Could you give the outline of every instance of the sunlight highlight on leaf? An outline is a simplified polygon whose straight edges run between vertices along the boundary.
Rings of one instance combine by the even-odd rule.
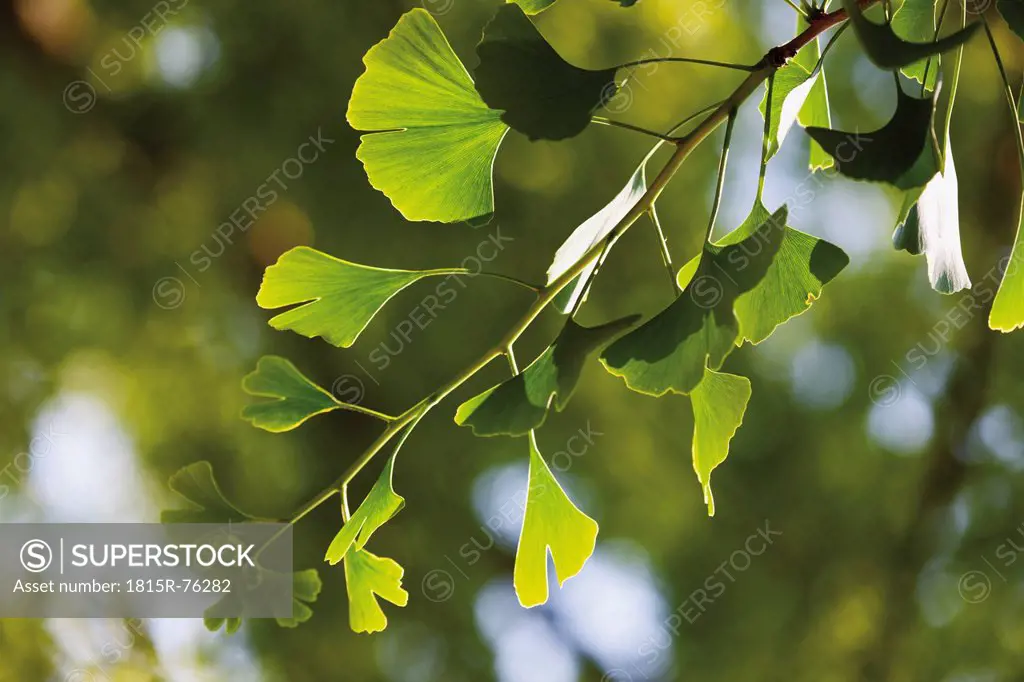
[[[751,396],[751,383],[746,377],[716,372],[706,369],[702,380],[690,394],[694,418],[694,428],[692,452],[694,469],[702,488],[709,516],[715,516],[715,504],[710,482],[711,472],[727,458],[731,439],[741,424]]]
[[[313,416],[341,408],[341,404],[328,392],[308,379],[287,359],[277,356],[264,356],[258,361],[256,369],[243,378],[242,387],[249,395],[274,398],[273,400],[247,405],[242,409],[242,417],[257,427],[272,432],[283,432],[293,429]]]
[[[392,455],[376,482],[364,500],[338,533],[331,543],[325,555],[325,561],[333,565],[343,560],[353,548],[357,551],[362,549],[375,531],[392,518],[404,507],[406,501],[393,490],[393,470],[396,456]]]
[[[387,625],[387,619],[377,599],[379,597],[399,607],[405,607],[408,602],[408,592],[401,586],[405,570],[392,559],[379,557],[363,549],[356,549],[346,556],[344,566],[350,610],[350,626],[353,631],[359,633],[371,633],[383,631]]]

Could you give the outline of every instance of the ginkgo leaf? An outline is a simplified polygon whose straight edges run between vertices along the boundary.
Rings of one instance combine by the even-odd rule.
[[[526,14],[536,14],[550,7],[557,0],[506,0],[509,2],[514,2],[520,6]]]
[[[945,168],[931,179],[925,187],[909,191],[905,195],[901,216],[907,216],[896,229],[892,239],[895,245],[915,255],[923,253],[927,259],[929,280],[933,289],[942,293],[950,294],[972,286],[962,255],[959,225],[958,181],[948,133],[945,142]]]
[[[170,524],[243,522],[260,520],[241,511],[224,496],[215,479],[211,464],[206,461],[199,461],[184,467],[171,476],[169,483],[170,488],[188,503],[189,508],[182,510],[165,510],[161,512],[161,522]]]
[[[242,387],[250,395],[273,398],[274,400],[247,405],[243,408],[242,417],[257,427],[272,432],[283,432],[294,428],[313,416],[346,407],[325,390],[308,379],[287,359],[277,356],[265,356],[259,359],[255,370],[243,378]]]
[[[501,6],[485,28],[483,37],[477,48],[479,63],[474,73],[478,91],[489,108],[503,110],[500,119],[532,140],[543,139],[558,140],[577,135],[590,124],[592,112],[615,94],[617,88],[614,80],[616,69],[592,70],[578,68],[564,60],[544,38],[517,4]]]
[[[997,0],[996,7],[1013,32],[1017,34],[1020,39],[1024,40],[1024,0]]]
[[[847,254],[840,248],[826,241],[787,226],[782,242],[764,277],[750,290],[739,295],[734,304],[734,310],[739,322],[740,333],[736,340],[737,346],[745,339],[756,345],[769,337],[780,324],[806,311],[821,294],[824,285],[836,277],[850,263]],[[719,246],[736,244],[750,237],[759,226],[772,219],[772,215],[758,199],[748,216],[740,226],[715,243]],[[685,288],[696,270],[697,256],[680,271],[678,280],[680,288]]]
[[[844,6],[867,56],[879,67],[892,70],[905,68],[932,55],[940,54],[961,45],[971,38],[981,23],[975,23],[955,33],[935,41],[913,42],[904,40],[894,33],[892,27],[882,24],[876,24],[865,17],[857,0],[843,0]]]
[[[553,261],[547,271],[547,281],[549,285],[569,270],[587,253],[595,246],[607,238],[614,228],[637,203],[647,190],[645,171],[646,162],[659,147],[660,142],[642,161],[625,186],[608,204],[577,227],[556,251]],[[575,306],[597,264],[596,260],[585,268],[577,278],[560,292],[554,304],[562,312],[569,313]]]
[[[702,380],[690,394],[694,418],[694,430],[692,450],[693,466],[702,488],[709,516],[715,516],[715,504],[710,482],[711,472],[727,458],[731,439],[741,424],[751,395],[750,381],[745,377],[716,372],[706,369]]]
[[[989,327],[1007,333],[1024,326],[1024,197],[1022,197],[1015,242],[1004,272],[1002,281],[993,303],[989,318]],[[1020,171],[1024,174],[1024,162]]]
[[[397,606],[404,607],[408,602],[408,593],[402,586],[404,568],[392,559],[379,557],[364,549],[356,549],[346,556],[344,566],[350,611],[350,627],[355,632],[371,633],[383,631],[387,625],[387,619],[377,599],[379,597]]]
[[[576,387],[585,362],[590,356],[634,323],[640,316],[629,316],[595,327],[582,327],[569,318],[556,340],[521,373],[463,403],[458,409],[455,418],[457,424],[471,427],[476,436],[506,435],[521,436],[542,425],[552,404],[559,412],[566,406]]]
[[[811,74],[799,61],[793,60],[775,72],[771,90],[772,97],[769,124],[769,133],[768,158],[772,158],[778,151],[784,139],[794,125],[816,82],[816,74]],[[768,104],[767,90],[759,106],[759,110],[764,118]]]
[[[267,310],[300,304],[270,319],[269,324],[276,329],[292,331],[311,338],[320,336],[333,345],[343,347],[351,346],[379,309],[395,294],[421,278],[434,275],[451,274],[452,270],[410,271],[378,268],[345,261],[301,245],[284,253],[275,264],[267,268],[256,299],[259,306]]]
[[[330,544],[324,559],[333,565],[345,558],[353,548],[357,551],[362,549],[375,531],[392,518],[404,507],[405,500],[393,490],[393,473],[396,456],[392,455],[378,479],[359,507],[351,516]]]
[[[787,233],[785,224],[788,213],[784,205],[747,237],[732,245],[706,244],[699,259],[683,269],[687,274],[679,276],[688,283],[682,293],[665,309],[642,325],[624,335],[607,347],[600,358],[611,374],[622,377],[632,390],[656,396],[671,392],[688,394],[703,378],[705,368],[718,369],[739,338],[739,322],[734,311],[734,304],[740,295],[753,289],[766,275]]]
[[[308,569],[292,573],[293,585],[293,614],[291,618],[276,618],[278,625],[282,627],[293,628],[309,620],[313,613],[309,605],[316,602],[322,587],[322,581],[316,569]]]
[[[813,82],[797,117],[800,125],[804,127],[811,126],[829,128],[832,124],[824,62],[819,64],[821,52],[817,38],[799,51],[793,61],[799,64],[812,74],[811,78]],[[832,157],[824,151],[816,141],[810,140],[809,169],[815,171],[830,168],[835,164]],[[803,19],[798,18],[798,25],[801,30]]]
[[[498,112],[488,107],[481,99],[468,73],[429,12],[417,7],[402,16],[387,38],[370,49],[363,58],[366,70],[355,83],[347,113],[347,120],[355,130],[376,131],[362,137],[357,155],[366,170],[371,186],[383,192],[406,219],[454,222],[477,217],[494,211],[492,169],[497,150],[507,130]]]
[[[548,553],[549,549],[555,568],[555,573],[560,586],[579,573],[595,549],[599,525],[576,507],[554,477],[537,448],[532,434],[530,440],[529,486],[524,519],[514,565],[514,586],[521,605],[528,608],[543,604],[548,600]]]
[[[935,36],[935,0],[904,0],[903,4],[893,14],[891,24],[892,31],[901,38],[918,43],[927,43],[933,40]],[[924,84],[927,71],[928,89],[933,89],[937,80],[939,69],[938,58],[935,58],[929,68],[927,58],[913,63],[901,69],[903,74]]]
[[[924,186],[938,171],[936,151],[930,141],[935,104],[933,96],[922,100],[907,94],[899,87],[896,110],[888,123],[879,130],[865,134],[813,127],[806,128],[806,132],[837,160],[838,172],[853,179],[888,183],[899,189],[906,190]]]

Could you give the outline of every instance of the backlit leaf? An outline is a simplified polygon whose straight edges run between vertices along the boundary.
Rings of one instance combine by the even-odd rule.
[[[779,149],[784,139],[794,125],[816,82],[816,77],[795,60],[776,71],[771,89],[772,96],[770,118],[768,159],[772,158]],[[765,116],[768,96],[767,91],[759,106],[762,116]]]
[[[704,377],[690,394],[694,418],[694,430],[692,450],[693,466],[702,488],[709,516],[715,516],[715,506],[710,480],[712,471],[727,458],[731,439],[741,424],[751,395],[750,381],[745,377],[705,370]]]
[[[838,172],[853,179],[888,183],[899,189],[907,190],[924,186],[938,171],[936,152],[931,142],[932,120],[935,106],[933,97],[920,99],[907,94],[900,87],[895,114],[883,128],[865,134],[813,127],[806,128],[806,132],[837,160]]]
[[[940,54],[961,45],[971,38],[981,23],[975,23],[955,33],[935,41],[930,40],[919,42],[906,41],[899,37],[890,26],[875,23],[865,17],[857,0],[843,0],[844,6],[849,14],[850,19],[867,56],[879,67],[892,70],[902,69],[933,55]]]
[[[471,427],[476,436],[506,435],[517,436],[524,435],[543,424],[551,405],[561,411],[568,402],[578,382],[585,361],[595,352],[634,323],[640,316],[631,316],[590,328],[581,326],[569,319],[555,341],[521,373],[465,402],[458,408],[455,419],[457,424]]]
[[[284,253],[275,264],[267,268],[256,301],[263,309],[273,309],[300,304],[272,318],[268,323],[277,330],[287,329],[311,338],[319,336],[335,346],[349,347],[377,312],[392,296],[419,279],[432,275],[449,274],[451,270],[410,271],[376,268],[345,261],[301,245]]]
[[[171,524],[198,523],[210,523],[219,524],[233,522],[258,521],[258,519],[243,512],[226,499],[215,480],[211,464],[205,461],[199,461],[184,467],[170,477],[169,488],[183,498],[190,508],[182,510],[165,510],[161,512],[161,522]]]
[[[732,245],[705,244],[700,259],[691,262],[680,276],[687,284],[681,295],[657,315],[612,343],[602,354],[602,361],[611,373],[623,378],[632,390],[660,397],[669,391],[687,394],[702,380],[706,366],[717,370],[735,345],[740,333],[739,322],[734,311],[735,302],[740,295],[755,288],[767,273],[786,236],[787,208],[783,206],[748,237]]]
[[[345,407],[328,392],[308,379],[287,359],[277,356],[263,356],[258,362],[255,370],[243,378],[242,388],[251,395],[275,399],[244,406],[242,416],[255,426],[271,432],[283,432],[294,428],[313,416]]]
[[[355,130],[378,131],[363,136],[357,154],[365,168],[371,185],[383,192],[406,219],[452,222],[474,218],[494,211],[492,172],[494,157],[507,129],[500,119],[500,112],[490,109],[480,98],[472,79],[429,12],[417,7],[403,15],[387,38],[370,49],[363,58],[367,70],[355,83],[346,118]]]
[[[404,607],[408,602],[408,592],[401,586],[405,570],[392,559],[379,557],[364,549],[355,549],[346,556],[344,566],[350,611],[350,627],[355,632],[371,633],[383,631],[387,625],[387,618],[378,601],[378,596],[397,606]]]
[[[526,14],[536,14],[550,7],[557,0],[506,0],[513,3],[513,1],[521,7]]]
[[[554,477],[531,437],[530,444],[529,486],[524,521],[514,564],[514,586],[521,605],[528,608],[545,603],[548,598],[548,550],[554,562],[556,576],[560,586],[579,573],[595,549],[598,524],[575,506]]]
[[[998,291],[994,300],[989,319],[990,328],[1004,332],[1009,332],[1024,326],[1024,196],[1022,196],[1015,242]],[[1024,176],[1024,162],[1020,170]]]
[[[904,0],[903,4],[893,14],[891,25],[892,30],[901,38],[918,43],[927,43],[933,41],[935,36],[935,0]],[[927,66],[928,59],[924,59],[913,63],[901,69],[902,73],[908,77],[924,83],[927,70],[928,88],[933,90],[939,71],[938,58],[934,58],[930,67]]]
[[[309,620],[312,616],[312,610],[309,604],[315,603],[322,588],[322,582],[317,569],[308,569],[293,573],[293,614],[291,618],[278,618],[277,623],[282,627],[294,628],[300,624]]]
[[[971,282],[962,256],[959,221],[958,182],[950,141],[947,136],[945,143],[945,171],[937,173],[925,187],[907,191],[901,215],[907,217],[897,228],[893,236],[894,245],[913,254],[924,254],[928,264],[928,273],[931,286],[937,291],[948,294],[970,287]]]
[[[827,128],[831,127],[831,116],[824,62],[818,66],[820,58],[820,46],[817,38],[798,52],[793,61],[800,64],[807,70],[813,72],[817,65],[817,73],[811,75],[813,83],[798,116],[798,123],[804,127],[813,126]],[[830,168],[835,164],[832,157],[826,153],[816,141],[810,140],[809,167],[811,171],[815,171]]]
[[[347,556],[353,548],[357,551],[362,549],[375,531],[392,518],[404,507],[405,500],[393,490],[393,473],[395,458],[394,454],[388,461],[376,482],[364,500],[338,533],[327,550],[325,560],[333,566]]]
[[[733,307],[740,327],[737,346],[745,339],[755,345],[768,338],[780,324],[806,311],[821,294],[823,286],[836,277],[849,263],[849,258],[842,249],[826,241],[787,226],[782,242],[763,279],[750,290],[738,296]],[[719,246],[736,244],[750,237],[758,227],[771,219],[771,214],[758,200],[748,216],[740,226],[715,243]],[[696,257],[679,272],[679,286],[684,289],[696,268]]]
[[[543,139],[557,140],[577,135],[590,123],[592,112],[616,93],[615,69],[593,70],[581,69],[565,61],[544,38],[517,4],[501,6],[485,28],[483,37],[477,48],[479,64],[475,71],[477,89],[488,106],[503,111],[500,119],[532,140]]]

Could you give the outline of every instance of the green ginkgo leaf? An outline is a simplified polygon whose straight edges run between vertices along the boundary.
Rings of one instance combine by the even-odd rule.
[[[346,118],[355,130],[377,131],[363,136],[356,156],[363,162],[371,185],[384,193],[406,219],[453,222],[471,219],[494,211],[492,169],[497,150],[507,130],[498,112],[488,107],[481,99],[468,72],[458,58],[431,14],[421,7],[404,14],[387,38],[370,49],[363,58],[367,70],[355,83]]]
[[[996,7],[1013,32],[1017,34],[1020,39],[1024,40],[1024,0],[997,0]]]
[[[832,124],[824,62],[819,64],[821,53],[818,39],[816,39],[799,51],[793,61],[803,66],[805,70],[812,73],[812,84],[797,117],[800,125],[804,127],[812,126],[830,128]],[[835,164],[832,157],[824,151],[816,141],[810,140],[809,169],[815,171],[830,168]],[[798,18],[798,30],[802,30],[804,19]]]
[[[383,631],[387,625],[387,618],[378,602],[378,596],[399,607],[405,607],[408,602],[408,593],[402,586],[404,568],[392,559],[379,557],[364,549],[355,549],[346,556],[344,566],[350,611],[350,626],[353,631],[359,633],[370,633]]]
[[[595,549],[599,525],[576,507],[554,477],[536,446],[534,436],[530,436],[529,484],[524,520],[514,564],[514,586],[521,605],[528,608],[543,604],[548,600],[548,555],[549,549],[554,564],[556,576],[560,586],[579,573]]]
[[[893,235],[893,243],[899,249],[903,249],[914,255],[924,254],[927,260],[929,281],[933,289],[942,293],[950,294],[972,286],[962,255],[959,222],[958,181],[948,133],[945,142],[945,166],[943,171],[937,173],[924,187],[911,190],[905,193],[903,206],[900,213],[901,221]]]
[[[768,159],[772,158],[778,151],[784,139],[797,121],[798,117],[817,81],[817,74],[809,72],[802,64],[795,59],[775,72],[771,88],[771,105],[769,125]],[[767,90],[759,106],[763,118],[768,104],[768,95]]]
[[[322,588],[322,582],[317,569],[308,569],[293,573],[293,614],[291,618],[277,618],[278,626],[292,628],[309,620],[313,613],[309,605],[316,602]]]
[[[592,70],[582,69],[566,62],[544,38],[517,4],[501,6],[485,29],[483,37],[477,48],[479,64],[474,72],[477,90],[489,107],[503,111],[500,119],[532,140],[543,139],[558,140],[577,135],[590,124],[592,112],[614,95],[617,89],[614,78],[616,69]]]
[[[1005,332],[1010,332],[1024,326],[1024,197],[1022,197],[1015,242],[1004,272],[1002,281],[994,300],[989,319],[989,328]],[[1021,171],[1024,176],[1024,162]]]
[[[287,359],[277,356],[265,356],[259,359],[255,370],[243,378],[242,387],[250,395],[273,398],[273,400],[248,405],[243,408],[242,417],[257,427],[272,432],[284,432],[294,428],[313,416],[346,407],[325,390],[308,379]]]
[[[506,0],[509,2],[514,2],[522,8],[525,13],[530,14],[536,14],[546,9],[555,3],[557,0]]]
[[[865,134],[813,127],[806,128],[807,134],[835,159],[840,173],[853,179],[887,183],[901,190],[923,187],[938,171],[937,155],[931,140],[932,123],[935,105],[934,96],[924,99],[915,98],[899,88],[896,111],[888,123],[879,130]]]
[[[901,38],[918,43],[929,43],[935,38],[935,0],[905,0],[892,16],[891,30]],[[938,57],[932,59],[932,64],[928,67],[928,59],[919,60],[901,69],[903,74],[921,83],[925,82],[927,72],[927,89],[934,89],[939,71]]]
[[[716,372],[706,369],[702,380],[690,394],[694,418],[694,429],[692,450],[693,466],[702,488],[709,516],[715,516],[715,504],[710,482],[711,472],[727,458],[731,439],[741,424],[751,395],[750,381],[745,377]]]
[[[687,284],[682,293],[665,309],[642,325],[621,337],[606,348],[601,357],[603,363],[612,374],[622,377],[630,389],[658,397],[670,392],[687,394],[701,382],[706,366],[717,370],[732,350],[740,333],[739,321],[734,311],[735,302],[740,295],[755,288],[767,273],[787,234],[786,226],[787,210],[785,205],[749,235],[734,245],[706,244],[699,259],[691,262],[680,276]]]
[[[451,274],[453,270],[410,271],[378,268],[345,261],[301,245],[284,253],[275,264],[266,269],[256,300],[260,308],[269,309],[298,305],[272,318],[268,323],[276,329],[292,331],[311,338],[319,336],[335,346],[350,347],[379,309],[395,294],[421,278],[434,275]]]
[[[922,42],[912,42],[904,40],[897,35],[890,26],[874,23],[865,17],[857,0],[842,0],[851,22],[868,57],[879,67],[892,70],[902,69],[933,55],[940,54],[961,45],[971,38],[979,27],[980,22],[971,25],[955,33],[935,41],[929,40]]]
[[[359,507],[351,516],[330,544],[324,559],[333,566],[350,554],[350,550],[360,551],[375,531],[392,518],[404,507],[405,500],[393,490],[393,475],[396,452],[388,461],[376,482]]]
[[[521,436],[542,425],[552,404],[559,412],[566,406],[576,387],[585,361],[594,353],[634,323],[640,316],[629,316],[595,327],[582,327],[570,319],[553,343],[523,371],[513,377],[465,402],[458,408],[455,419],[457,424],[471,427],[476,436],[508,435]]]
[[[789,319],[806,311],[821,294],[824,285],[836,277],[850,263],[847,254],[840,248],[826,241],[787,226],[782,242],[764,277],[750,290],[739,295],[734,304],[734,310],[739,322],[740,333],[736,341],[738,346],[744,339],[756,345],[769,337],[777,327]],[[737,244],[750,237],[759,226],[773,218],[760,200],[756,200],[752,211],[740,226],[715,243],[719,246]],[[696,269],[698,256],[680,270],[678,281],[681,288],[685,288]]]
[[[211,464],[206,461],[199,461],[184,467],[171,476],[169,483],[170,488],[188,503],[189,508],[182,510],[165,510],[161,512],[161,522],[171,524],[204,523],[220,524],[234,522],[259,521],[260,519],[241,511],[224,496],[215,479]]]
[[[577,227],[556,251],[553,261],[546,272],[549,285],[569,270],[593,248],[607,238],[614,228],[639,201],[647,190],[645,170],[646,163],[660,146],[660,141],[644,158],[623,189],[604,207]],[[596,259],[590,264],[568,285],[560,291],[553,305],[565,314],[571,312],[580,297],[585,294],[583,289],[597,265]]]

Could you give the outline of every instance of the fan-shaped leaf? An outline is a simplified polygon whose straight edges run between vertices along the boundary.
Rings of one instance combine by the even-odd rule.
[[[387,625],[387,618],[380,606],[376,597],[382,598],[397,606],[404,607],[408,602],[408,592],[401,586],[405,570],[392,559],[379,557],[364,549],[356,549],[346,556],[344,564],[350,611],[350,624],[352,631],[370,633],[383,631]]]
[[[248,405],[242,409],[242,417],[257,427],[272,432],[284,432],[294,428],[313,416],[345,407],[328,392],[308,379],[287,359],[277,356],[263,356],[258,362],[255,370],[243,378],[242,387],[250,395],[273,398],[273,400]]]
[[[703,490],[709,516],[715,516],[715,505],[710,483],[711,472],[727,458],[731,439],[741,424],[751,395],[750,381],[745,377],[705,369],[703,378],[690,394],[694,418],[694,430],[692,450],[693,466]]]
[[[294,628],[310,619],[313,613],[309,604],[315,603],[322,588],[322,581],[316,568],[293,573],[293,614],[291,618],[278,618],[277,623],[282,627]]]
[[[514,585],[521,605],[528,608],[545,603],[548,598],[548,551],[550,551],[559,585],[579,573],[595,549],[598,524],[575,506],[553,476],[531,437],[530,444],[529,486],[523,526],[516,555],[514,570]]]
[[[959,46],[969,40],[980,26],[977,22],[955,33],[935,41],[919,42],[909,42],[899,37],[890,26],[875,23],[867,19],[861,10],[857,0],[842,0],[866,54],[878,67],[891,70],[902,69],[933,55],[939,54]]]
[[[345,558],[353,548],[357,551],[362,549],[375,531],[392,518],[404,507],[405,500],[393,490],[393,474],[395,454],[388,461],[376,482],[359,507],[351,516],[333,540],[326,553],[325,560],[333,565]]]
[[[732,245],[706,244],[699,260],[692,261],[680,276],[687,284],[681,295],[665,309],[642,325],[612,343],[602,354],[602,361],[611,373],[623,378],[630,389],[660,397],[669,391],[686,394],[701,382],[706,367],[717,369],[731,351],[739,335],[739,322],[734,311],[734,304],[740,295],[753,289],[766,275],[787,233],[785,226],[788,210],[783,206],[748,237]]]
[[[542,425],[552,404],[560,411],[565,407],[576,387],[585,361],[595,352],[634,323],[640,316],[629,316],[592,328],[582,327],[570,319],[553,343],[521,373],[465,402],[458,408],[455,419],[457,424],[471,427],[476,436],[506,435],[521,436]]]
[[[335,346],[349,347],[381,307],[394,295],[417,280],[431,275],[450,274],[452,270],[406,271],[365,266],[338,259],[311,248],[302,246],[294,248],[283,254],[274,265],[267,268],[256,301],[265,310],[301,304],[272,318],[268,323],[277,330],[287,329],[311,338],[319,336]]]
[[[777,152],[786,136],[797,121],[798,117],[817,81],[817,74],[811,74],[799,61],[793,60],[775,73],[771,90],[772,96],[770,118],[768,158],[772,158]],[[763,118],[766,111],[768,97],[767,90],[759,106]]]
[[[355,83],[346,118],[356,130],[379,131],[363,136],[357,155],[364,165],[371,185],[385,194],[406,219],[451,222],[466,220],[494,212],[492,170],[495,154],[507,130],[498,111],[488,108],[476,91],[473,81],[429,12],[419,7],[403,15],[387,38],[370,49],[364,57],[366,71]]]
[[[821,54],[818,39],[816,39],[799,51],[793,61],[799,64],[812,74],[813,83],[798,114],[798,121],[801,126],[831,127],[831,117],[824,63],[819,64]],[[810,140],[809,169],[815,171],[830,168],[834,163],[832,157],[826,153],[816,141]],[[803,19],[797,21],[801,29]]]
[[[190,508],[183,510],[165,510],[161,512],[161,522],[171,524],[200,523],[221,523],[255,521],[260,519],[243,512],[226,499],[215,480],[211,464],[205,461],[199,461],[184,467],[171,476],[168,487],[186,501]]]
[[[504,110],[500,117],[506,124],[528,136],[531,140],[544,139],[558,140],[579,134],[589,124],[592,112],[616,93],[615,69],[593,70],[581,69],[565,61],[544,38],[517,4],[501,6],[485,29],[483,37],[477,48],[479,64],[475,71],[477,90],[490,108]]]
[[[893,14],[891,28],[900,38],[919,43],[925,43],[935,40],[935,0],[904,0],[903,4]],[[937,56],[929,68],[927,59],[920,60],[900,69],[903,74],[924,84],[927,72],[927,89],[934,89],[940,69]]]

